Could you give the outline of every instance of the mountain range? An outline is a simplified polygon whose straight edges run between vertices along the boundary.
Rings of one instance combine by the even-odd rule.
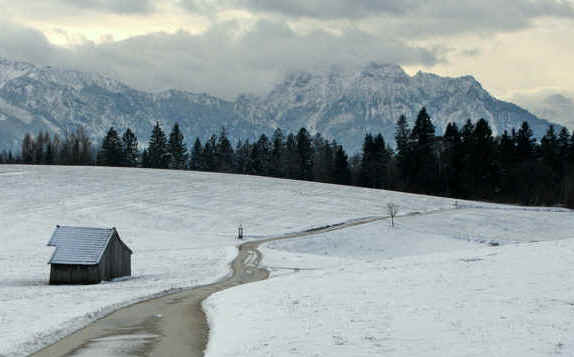
[[[399,115],[404,114],[412,125],[419,110],[425,105],[440,136],[449,122],[455,122],[461,127],[468,118],[474,121],[483,118],[488,121],[495,135],[519,126],[526,120],[537,137],[541,137],[550,123],[537,117],[519,106],[494,98],[471,76],[452,78],[421,72],[411,77],[399,65],[370,63],[353,69],[332,67],[318,71],[292,72],[264,95],[239,95],[235,100],[227,100],[209,95],[176,90],[170,90],[154,93],[137,90],[106,76],[51,67],[42,67],[27,63],[0,58],[0,150],[19,151],[20,141],[27,132],[36,133],[42,130],[61,135],[82,126],[97,144],[112,125],[121,131],[128,127],[135,131],[141,144],[146,144],[153,126],[157,120],[168,134],[172,125],[178,121],[189,144],[197,137],[203,140],[224,128],[232,139],[254,139],[262,133],[270,135],[276,127],[286,132],[295,132],[304,126],[313,134],[318,132],[328,139],[335,139],[351,153],[360,151],[365,132],[382,133],[388,143],[394,145],[394,127]]]

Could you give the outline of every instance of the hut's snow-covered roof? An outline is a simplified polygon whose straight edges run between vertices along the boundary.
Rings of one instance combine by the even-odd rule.
[[[115,228],[93,228],[81,227],[57,226],[47,246],[54,246],[56,249],[51,258],[49,264],[94,265],[99,263],[106,248],[115,231]]]

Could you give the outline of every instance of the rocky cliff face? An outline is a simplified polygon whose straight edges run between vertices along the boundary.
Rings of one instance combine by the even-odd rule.
[[[48,67],[37,67],[27,64],[0,60],[0,149],[9,149],[18,150],[20,141],[26,132],[36,132],[44,130],[61,135],[79,126],[83,126],[96,143],[100,141],[111,125],[120,130],[130,127],[134,130],[142,143],[147,142],[154,122],[159,121],[167,133],[175,122],[179,122],[184,129],[187,137],[203,137],[219,132],[222,126],[226,127],[232,136],[249,137],[252,133],[270,130],[250,123],[234,110],[233,103],[204,94],[196,94],[172,90],[159,93],[147,93],[133,89],[117,81],[95,74],[61,70]]]
[[[111,126],[121,130],[129,127],[135,130],[142,144],[147,142],[153,124],[159,120],[167,133],[175,122],[179,122],[189,142],[196,137],[205,138],[225,127],[232,138],[254,138],[262,133],[269,134],[276,128],[294,132],[304,126],[313,133],[318,131],[328,138],[334,138],[350,152],[359,151],[365,132],[382,132],[388,142],[394,144],[394,125],[399,115],[404,113],[412,123],[419,110],[425,105],[440,135],[449,121],[462,125],[468,117],[474,121],[484,117],[490,124],[495,134],[514,127],[518,128],[522,121],[528,121],[537,136],[542,136],[549,123],[512,104],[494,99],[473,77],[447,78],[420,72],[410,77],[397,65],[370,64],[354,69],[330,68],[324,71],[291,73],[270,92],[262,96],[241,95],[233,102],[206,95],[173,90],[157,93],[148,93],[133,89],[119,82],[97,74],[63,70],[49,67],[37,67],[31,64],[0,59],[0,149],[19,150],[19,143],[25,133],[43,130],[64,135],[66,131],[82,125],[97,143]]]
[[[412,124],[418,112],[424,105],[430,114],[437,129],[437,134],[443,133],[448,122],[456,122],[461,127],[468,118],[474,121],[485,118],[492,126],[494,134],[501,134],[505,129],[518,128],[523,121],[528,121],[537,136],[543,136],[549,122],[541,120],[518,106],[495,99],[471,76],[456,78],[445,78],[433,74],[420,72],[413,76],[408,76],[398,65],[386,65],[370,64],[355,70],[340,70],[334,69],[321,73],[295,73],[288,76],[285,81],[277,85],[268,95],[254,99],[255,104],[240,108],[241,113],[254,122],[270,124],[276,127],[296,129],[304,125],[312,131],[318,131],[328,137],[336,138],[352,151],[359,148],[365,132],[382,132],[388,142],[394,144],[394,126],[398,116],[404,113]]]

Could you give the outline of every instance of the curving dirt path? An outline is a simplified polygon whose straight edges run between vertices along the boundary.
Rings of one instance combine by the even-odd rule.
[[[207,320],[201,305],[202,301],[212,294],[235,286],[267,279],[270,273],[259,265],[262,259],[262,253],[257,249],[260,245],[271,241],[289,239],[318,234],[374,222],[388,217],[367,217],[341,223],[254,241],[249,241],[240,245],[238,254],[231,264],[232,274],[228,277],[215,283],[190,289],[182,292],[138,303],[119,310],[89,325],[85,328],[30,356],[37,357],[74,356],[149,356],[178,357],[185,356],[198,357],[203,356],[207,343],[209,331]]]

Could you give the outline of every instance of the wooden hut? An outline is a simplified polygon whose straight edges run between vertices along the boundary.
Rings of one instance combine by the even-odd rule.
[[[105,280],[111,280],[115,278],[131,275],[131,259],[132,251],[120,238],[115,228],[96,228],[57,226],[48,244],[56,248],[49,262],[51,266],[50,279],[50,284],[95,284]]]

